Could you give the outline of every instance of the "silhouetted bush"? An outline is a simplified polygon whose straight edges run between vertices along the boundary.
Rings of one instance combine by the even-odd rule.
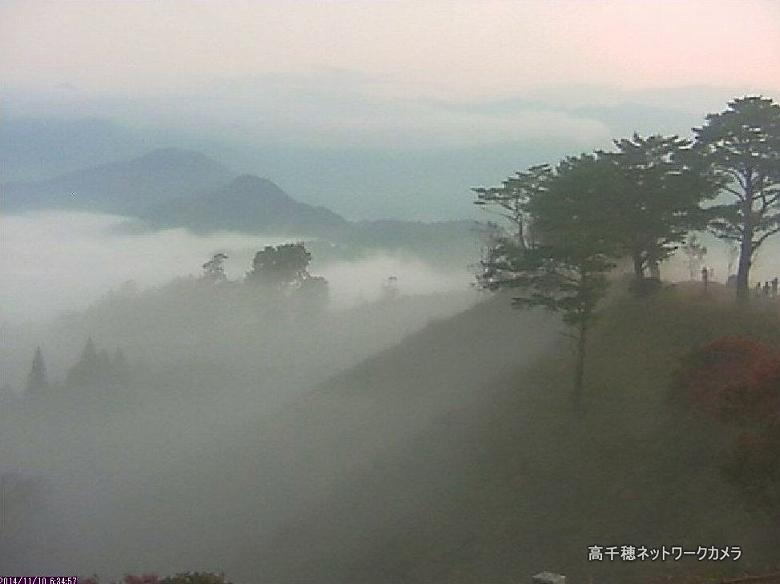
[[[677,376],[677,388],[683,401],[687,407],[714,417],[724,424],[738,429],[728,457],[721,469],[731,482],[741,488],[751,502],[774,512],[780,511],[780,353],[761,343],[740,337],[722,337],[696,350],[685,358]]]

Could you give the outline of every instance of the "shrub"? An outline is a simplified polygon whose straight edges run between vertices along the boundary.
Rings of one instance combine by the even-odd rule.
[[[726,478],[745,493],[749,501],[773,512],[780,511],[780,354],[763,344],[740,337],[722,337],[696,350],[683,359],[677,378],[676,388],[684,404],[691,409],[711,416],[740,429],[722,469]]]
[[[776,408],[780,386],[780,355],[762,343],[740,337],[722,337],[694,351],[683,359],[682,365],[677,374],[677,387],[683,401],[687,406],[719,417],[722,421],[737,422],[755,421],[778,413]]]

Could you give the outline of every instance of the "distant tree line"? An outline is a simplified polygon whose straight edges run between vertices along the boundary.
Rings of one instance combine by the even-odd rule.
[[[277,246],[266,246],[255,254],[251,267],[242,282],[229,281],[225,272],[224,265],[228,257],[225,253],[216,253],[202,265],[201,281],[209,285],[224,286],[240,284],[254,287],[279,310],[289,308],[309,319],[326,308],[329,296],[327,279],[309,273],[311,255],[303,243],[288,243]],[[64,383],[68,387],[79,387],[124,384],[131,378],[131,370],[124,352],[118,348],[112,355],[106,349],[98,349],[90,336],[86,342],[78,360],[68,369]],[[52,386],[41,347],[36,347],[25,387],[27,396],[38,396],[47,394]],[[398,292],[394,286],[392,292]]]
[[[705,123],[694,131],[693,139],[656,135],[614,139],[614,150],[567,157],[556,165],[538,165],[517,173],[497,187],[475,187],[476,205],[497,210],[508,220],[508,228],[493,230],[477,282],[486,289],[514,288],[520,292],[513,302],[520,307],[540,306],[562,314],[564,322],[572,328],[578,352],[574,383],[574,403],[581,404],[588,332],[595,317],[597,306],[608,290],[608,275],[623,259],[631,262],[634,277],[631,289],[641,295],[660,288],[661,264],[682,246],[692,267],[701,261],[706,250],[695,238],[694,232],[708,230],[738,250],[736,297],[741,303],[749,300],[750,272],[757,250],[780,229],[780,105],[768,98],[758,96],[734,99],[722,113],[707,115]]]
[[[111,354],[105,349],[98,350],[94,342],[90,336],[87,340],[79,357],[73,365],[68,369],[65,380],[65,387],[80,387],[98,385],[114,385],[127,383],[131,376],[131,368],[122,349],[118,348]],[[25,387],[27,395],[33,397],[46,395],[52,386],[49,379],[43,353],[40,345],[35,351]]]
[[[312,275],[309,270],[312,255],[301,242],[283,244],[276,246],[266,246],[255,254],[250,270],[246,274],[244,283],[260,287],[269,293],[280,292],[287,294],[298,294],[325,304],[328,298],[328,283],[324,277]],[[228,282],[224,269],[224,263],[229,257],[223,253],[217,253],[202,266],[203,270],[202,279],[214,283]]]

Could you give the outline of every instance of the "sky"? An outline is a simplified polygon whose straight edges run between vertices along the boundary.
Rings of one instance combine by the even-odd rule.
[[[741,86],[750,89],[780,89],[780,4],[770,1],[574,1],[514,2],[487,0],[422,0],[388,2],[269,0],[264,2],[167,0],[42,2],[26,0],[0,4],[0,64],[6,84],[38,88],[67,84],[84,91],[134,96],[187,90],[204,83],[269,74],[306,75],[319,71],[337,71],[349,78],[363,79],[367,90],[382,96],[435,98],[455,101],[529,94],[559,85],[605,85],[627,90],[689,85]]]
[[[523,166],[610,145],[610,140],[633,131],[683,133],[735,96],[750,94],[780,96],[780,2],[755,0],[621,1],[398,0],[394,1],[233,0],[83,1],[0,0],[0,100],[8,117],[104,118],[156,136],[148,142],[163,146],[189,145],[206,151],[239,170],[271,177],[304,201],[328,206],[350,218],[398,217],[427,219],[464,217],[468,210],[468,187],[497,182]],[[456,190],[459,203],[448,204]]]

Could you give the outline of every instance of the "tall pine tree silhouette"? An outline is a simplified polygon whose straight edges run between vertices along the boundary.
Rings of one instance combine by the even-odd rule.
[[[67,384],[71,386],[81,385],[95,382],[99,376],[100,372],[100,358],[94,342],[90,336],[87,341],[79,359],[69,370],[66,379]]]
[[[31,369],[28,375],[26,390],[31,395],[39,394],[44,391],[49,387],[44,359],[40,345],[36,349],[33,359]]]

